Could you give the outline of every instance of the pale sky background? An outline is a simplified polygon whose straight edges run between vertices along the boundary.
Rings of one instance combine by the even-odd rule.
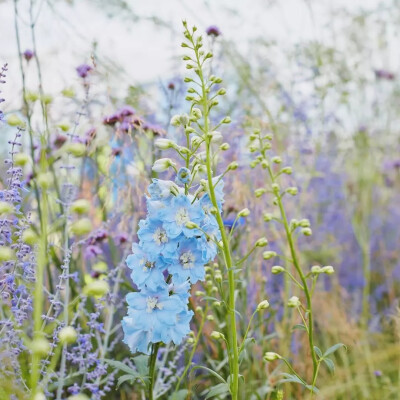
[[[112,6],[116,1],[80,0],[71,1],[57,0],[33,0],[36,10],[41,3],[41,9],[36,30],[38,49],[43,71],[45,91],[54,93],[78,81],[75,71],[76,66],[89,60],[93,41],[97,42],[97,53],[103,62],[118,69],[120,73],[116,82],[110,76],[110,86],[124,88],[130,84],[150,82],[176,75],[177,56],[181,54],[181,19],[187,19],[190,24],[196,24],[201,32],[214,23],[220,28],[226,40],[233,41],[245,53],[249,42],[258,37],[277,40],[281,46],[291,46],[297,42],[317,39],[323,42],[326,29],[334,9],[344,8],[351,11],[376,7],[380,3],[376,0],[277,0],[273,1],[265,0],[126,0],[132,12]],[[7,98],[8,108],[14,105],[20,85],[20,80],[15,37],[13,0],[0,0],[0,63],[9,62],[7,85],[3,85],[3,96]],[[20,22],[22,49],[33,48],[28,25],[30,0],[19,0],[18,5],[23,23]],[[154,19],[160,20],[162,24],[154,24]]]

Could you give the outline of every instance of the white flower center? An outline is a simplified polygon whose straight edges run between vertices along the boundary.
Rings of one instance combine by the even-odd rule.
[[[145,271],[145,272],[150,270],[154,268],[155,266],[155,262],[152,262],[148,260],[144,259],[143,260],[142,258],[141,263],[143,266],[143,271]]]
[[[161,245],[162,243],[166,243],[168,240],[168,238],[165,230],[159,227],[158,227],[153,235],[153,238],[155,242],[157,245]]]
[[[146,311],[149,313],[150,313],[156,308],[160,309],[161,311],[163,307],[162,303],[160,303],[158,298],[156,297],[148,297],[146,301],[147,305],[147,307]]]
[[[190,221],[188,210],[186,208],[182,207],[177,212],[175,218],[177,225],[183,225]]]
[[[194,267],[194,265],[195,257],[191,251],[188,251],[184,253],[180,256],[180,261],[184,269],[190,269]]]

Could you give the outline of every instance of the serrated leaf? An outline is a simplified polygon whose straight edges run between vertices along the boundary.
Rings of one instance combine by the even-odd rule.
[[[208,392],[206,398],[205,396],[205,400],[206,400],[215,396],[217,396],[224,395],[229,393],[229,386],[225,383],[220,383],[215,386]]]
[[[292,329],[295,330],[299,330],[297,329],[307,331],[307,329],[304,324],[298,324],[294,325]]]
[[[149,356],[144,355],[140,355],[138,356],[137,356],[132,359],[140,375],[144,376],[148,375],[148,362]]]
[[[322,353],[320,349],[316,346],[314,346],[315,353],[321,358],[322,358]]]
[[[333,353],[339,349],[339,348],[344,347],[347,351],[347,346],[342,343],[338,343],[334,345],[327,349],[323,355],[323,357],[325,357]]]
[[[325,363],[329,370],[332,374],[335,372],[335,366],[333,360],[332,360],[328,358],[323,358],[324,363]]]
[[[127,381],[130,381],[132,383],[135,378],[132,375],[128,374],[126,375],[124,375],[118,378],[117,384],[117,388],[119,388],[121,384],[122,384]]]
[[[190,392],[186,389],[182,389],[177,392],[173,393],[172,395],[168,397],[168,400],[186,400],[186,398],[189,393]]]

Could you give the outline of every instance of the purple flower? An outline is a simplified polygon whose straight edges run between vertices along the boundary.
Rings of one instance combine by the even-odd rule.
[[[380,69],[379,70],[375,70],[375,75],[377,79],[394,80],[395,78],[395,74],[386,70]]]
[[[34,56],[34,52],[31,50],[28,49],[23,52],[23,55],[26,61],[29,62]]]
[[[216,38],[222,34],[218,27],[214,25],[210,25],[206,30],[206,32],[208,36],[212,36]]]
[[[86,64],[82,64],[77,67],[76,70],[78,74],[81,78],[85,78],[88,76],[89,72],[93,70],[94,69],[90,66]]]

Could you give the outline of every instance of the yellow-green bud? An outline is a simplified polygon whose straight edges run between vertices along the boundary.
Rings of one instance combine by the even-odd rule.
[[[269,164],[267,160],[262,160],[261,163],[262,168],[265,169],[269,167]]]
[[[272,274],[276,274],[277,275],[285,271],[285,269],[281,266],[273,266],[271,270]]]
[[[257,151],[258,150],[258,146],[256,145],[250,145],[249,148],[250,152],[253,153]]]
[[[234,161],[230,163],[227,168],[229,170],[235,170],[237,169],[239,164],[238,163],[237,161]]]
[[[315,274],[319,274],[323,271],[321,271],[321,267],[317,265],[313,266],[311,268],[311,273]]]
[[[75,97],[75,92],[73,88],[65,88],[67,89],[63,89],[61,92],[64,97],[71,98]]]
[[[298,193],[298,188],[296,187],[288,187],[290,188],[286,189],[287,190],[285,191],[293,196],[297,195]]]
[[[25,230],[24,231],[22,235],[22,239],[25,243],[29,245],[33,245],[38,241],[38,237],[37,234],[31,229],[29,228]]]
[[[297,296],[292,296],[288,301],[287,305],[289,306],[287,307],[296,308],[298,307],[302,304]]]
[[[62,131],[67,132],[69,131],[70,127],[67,123],[62,123],[58,124],[58,126]]]
[[[220,145],[220,150],[225,151],[229,149],[230,147],[229,143],[224,143]]]
[[[238,217],[247,217],[250,213],[249,209],[247,208],[242,209],[238,214]]]
[[[71,224],[71,231],[73,234],[81,236],[90,233],[92,230],[92,225],[91,221],[87,218],[83,218]]]
[[[305,228],[309,228],[310,226],[310,221],[307,219],[303,219],[299,221],[299,226]]]
[[[206,319],[209,321],[214,321],[214,316],[210,314],[208,315],[207,315]]]
[[[228,116],[227,116],[221,121],[223,124],[227,124],[231,123],[231,118]]]
[[[202,118],[202,113],[200,109],[198,108],[193,108],[191,113],[193,117],[197,120],[201,118]]]
[[[77,333],[75,329],[71,326],[66,326],[61,329],[58,335],[59,338],[61,343],[64,344],[71,344],[75,342],[77,338]]]
[[[259,188],[254,191],[255,195],[257,198],[261,197],[265,192],[266,194],[266,189],[264,188]]]
[[[103,296],[109,292],[109,287],[108,283],[104,280],[96,280],[91,282],[84,287],[84,293],[90,296],[100,297]]]
[[[33,400],[46,400],[46,398],[44,394],[42,393],[44,392],[39,392],[35,394],[33,398]]]
[[[211,336],[210,334],[211,338],[212,338],[216,340],[225,340],[225,335],[224,337],[223,333],[215,331],[212,331]]]
[[[33,353],[42,357],[47,355],[50,351],[50,343],[44,338],[37,338],[32,341],[30,346]]]
[[[335,274],[333,273],[335,272],[333,267],[331,266],[324,266],[321,270],[321,272],[329,275]]]
[[[67,143],[64,147],[65,150],[69,153],[75,157],[83,157],[86,151],[86,146],[82,143],[75,142],[73,143]]]
[[[199,228],[197,224],[191,221],[189,221],[185,224],[186,228],[191,229],[195,229]]]
[[[7,121],[8,125],[13,126],[22,126],[24,125],[24,121],[17,116],[18,115],[12,114],[7,119]]]
[[[257,307],[257,311],[263,310],[268,308],[270,305],[268,301],[266,300],[264,300],[260,302]]]
[[[9,214],[14,210],[14,206],[13,205],[9,203],[4,201],[0,201],[0,215],[5,214]]]
[[[13,251],[8,247],[2,246],[0,246],[0,262],[7,261],[13,259],[14,255]]]
[[[45,105],[49,105],[53,101],[53,97],[50,95],[44,94],[46,95],[41,96],[41,99]]]
[[[194,344],[195,340],[194,339],[189,337],[189,339],[188,337],[186,341],[187,343],[188,344]]]
[[[272,162],[276,164],[280,164],[282,161],[281,157],[277,156],[274,156],[271,160]]]
[[[226,93],[226,89],[224,88],[222,88],[218,90],[217,93],[219,95],[225,95]]]
[[[304,228],[300,231],[306,236],[311,236],[312,234],[312,230],[309,228]]]
[[[99,273],[106,273],[108,271],[108,267],[106,263],[103,261],[99,261],[92,266],[92,270]]]
[[[43,189],[47,189],[51,186],[53,181],[53,177],[51,173],[49,172],[45,172],[47,173],[42,173],[38,174],[37,179],[37,183],[39,187]]]
[[[212,304],[213,306],[217,308],[221,307],[221,304],[223,304],[219,301],[214,301]]]
[[[273,258],[277,256],[277,253],[274,251],[267,251],[263,252],[263,259],[268,260]]]
[[[268,222],[272,220],[273,219],[273,215],[269,213],[264,213],[263,218],[265,222]]]
[[[90,203],[88,200],[84,199],[77,199],[79,200],[75,200],[71,205],[71,211],[76,213],[79,214],[83,214],[87,213],[90,209]]]
[[[217,272],[216,274],[215,272],[215,278],[214,278],[216,282],[221,283],[223,278],[221,273]]]
[[[292,168],[290,167],[286,167],[282,169],[281,172],[285,174],[289,174],[288,175],[292,174]]]
[[[195,309],[195,312],[201,315],[203,314],[203,310],[201,306],[197,306]]]
[[[271,186],[273,191],[276,193],[279,192],[280,188],[279,184],[275,183],[274,182]]]
[[[195,295],[199,297],[206,295],[205,294],[205,292],[199,290],[195,292]]]
[[[34,102],[38,100],[39,96],[37,93],[33,92],[27,92],[25,96],[26,101],[29,102]]]
[[[160,149],[163,150],[169,149],[169,148],[173,147],[173,143],[171,140],[163,138],[160,138],[155,141],[155,146]]]
[[[14,164],[22,167],[26,165],[30,159],[29,155],[28,155],[25,153],[18,153],[14,155]]]
[[[174,167],[177,165],[171,159],[167,158],[163,158],[156,160],[152,168],[153,171],[158,172],[163,172],[169,169],[172,165]]]
[[[257,160],[252,160],[254,161],[250,162],[250,167],[253,168],[254,168],[258,165],[259,161]]]
[[[278,354],[274,352],[266,352],[263,358],[264,358],[265,361],[270,362],[274,361],[275,360],[283,358]]]
[[[170,120],[171,125],[177,127],[178,125],[179,127],[181,123],[180,119],[180,115],[175,115],[171,118],[171,122]]]
[[[255,246],[258,247],[264,247],[268,245],[268,241],[267,238],[263,237],[261,238],[260,238],[256,241]]]

